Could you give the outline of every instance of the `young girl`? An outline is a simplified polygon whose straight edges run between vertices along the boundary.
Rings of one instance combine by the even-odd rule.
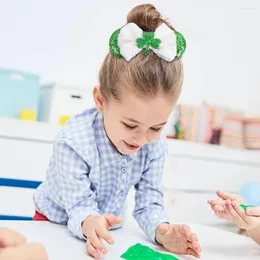
[[[239,204],[246,204],[246,201],[238,195],[225,192],[219,190],[217,193],[220,199],[218,200],[209,200],[208,202],[215,213],[217,217],[225,219],[237,225],[240,229],[245,230],[246,234],[248,235],[260,245],[260,207],[249,207],[244,210]]]
[[[21,234],[13,230],[5,228],[0,228],[0,260],[47,260],[48,258],[46,252],[44,248],[41,244],[35,243],[31,243],[27,244],[27,239]]]
[[[153,5],[145,4],[134,8],[128,15],[126,25],[113,33],[110,39],[110,52],[105,59],[99,74],[100,85],[94,88],[93,93],[96,108],[87,110],[71,119],[63,128],[54,146],[53,154],[48,167],[46,180],[37,190],[34,197],[38,217],[47,219],[54,222],[67,224],[70,231],[76,236],[87,241],[87,252],[98,259],[101,254],[106,254],[107,250],[100,240],[103,239],[112,245],[113,241],[107,230],[121,226],[122,219],[126,197],[131,186],[135,186],[136,194],[135,199],[136,205],[133,215],[145,233],[152,239],[171,252],[183,254],[189,254],[199,258],[201,249],[195,234],[191,232],[188,226],[168,224],[163,205],[162,174],[166,153],[166,142],[161,134],[170,114],[174,107],[180,94],[183,80],[183,67],[180,59],[185,49],[185,41],[182,35],[174,30],[172,26],[161,18],[160,14]]]

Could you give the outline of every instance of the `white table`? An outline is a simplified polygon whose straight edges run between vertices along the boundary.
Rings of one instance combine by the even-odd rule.
[[[65,226],[58,225],[47,222],[27,222],[5,221],[0,221],[0,226],[16,229],[26,235],[30,241],[35,241],[43,243],[47,250],[49,256],[49,260],[69,260],[73,259],[78,260],[83,260],[92,259],[85,255],[85,243],[73,237],[67,230]],[[250,239],[236,234],[205,226],[199,225],[190,225],[192,230],[198,235],[203,251],[201,259],[204,260],[223,260],[230,259],[243,260],[247,259],[254,260],[260,260],[260,247]],[[109,253],[101,259],[121,260],[120,255],[126,251],[131,246],[139,242],[139,243],[153,247],[156,251],[160,248],[150,242],[136,224],[130,223],[122,229],[111,232],[115,242],[114,246],[108,246]],[[177,256],[181,260],[195,259],[194,258],[186,256]]]

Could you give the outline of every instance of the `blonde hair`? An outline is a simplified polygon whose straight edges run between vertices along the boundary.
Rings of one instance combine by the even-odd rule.
[[[142,52],[140,53],[129,62],[128,62],[123,58],[117,58],[112,53],[108,53],[103,63],[99,73],[100,90],[103,97],[108,100],[112,97],[117,100],[120,100],[120,96],[121,86],[132,88],[140,97],[153,97],[159,94],[165,94],[172,102],[176,102],[180,95],[183,81],[183,65],[181,59],[178,59],[171,62],[168,62],[160,58],[151,51],[148,56],[144,56]],[[127,17],[127,23],[134,23],[144,31],[154,32],[158,26],[164,23],[173,30],[174,29],[168,22],[161,18],[161,15],[152,4],[146,4],[137,6],[131,10]]]

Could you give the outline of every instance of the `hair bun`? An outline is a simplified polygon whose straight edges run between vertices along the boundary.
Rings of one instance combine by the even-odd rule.
[[[134,23],[144,31],[147,31],[154,32],[158,26],[164,22],[165,21],[161,18],[161,14],[157,10],[152,4],[142,4],[144,5],[139,5],[133,8],[129,13],[127,17],[127,23]]]

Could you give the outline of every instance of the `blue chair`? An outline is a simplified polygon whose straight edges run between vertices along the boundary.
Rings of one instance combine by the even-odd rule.
[[[4,187],[8,187],[25,188],[35,189],[42,183],[38,181],[23,180],[19,179],[1,178],[0,179],[0,188],[4,186]],[[0,215],[0,220],[16,220],[29,221],[33,220],[33,217],[22,216],[4,215]]]
[[[246,200],[248,204],[255,206],[260,206],[260,182],[255,182],[257,183],[246,183],[243,185],[242,186],[240,190],[240,196]]]

